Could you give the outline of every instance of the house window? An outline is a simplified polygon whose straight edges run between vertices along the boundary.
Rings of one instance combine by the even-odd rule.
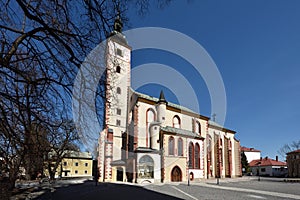
[[[63,165],[66,166],[67,166],[67,162],[64,162]]]
[[[200,147],[198,143],[195,145],[195,156],[194,154],[195,158],[195,167],[196,169],[200,169]]]
[[[171,135],[171,137],[169,137],[168,148],[169,155],[174,155],[174,139]]]
[[[189,163],[189,168],[192,169],[194,168],[194,146],[192,142],[190,142],[189,145],[189,160],[188,165]]]
[[[116,125],[119,126],[121,125],[121,120],[116,120]]]
[[[267,170],[265,168],[261,168],[261,172],[265,172]]]
[[[121,94],[121,88],[119,87],[117,87],[117,94]]]
[[[183,156],[183,141],[180,137],[178,140],[178,156]]]
[[[143,179],[150,178],[154,178],[154,162],[152,158],[150,156],[146,155],[144,156],[143,156],[139,159],[138,172],[138,177],[141,178],[145,178]]]
[[[78,166],[79,165],[77,161],[75,164],[75,166]]]
[[[89,171],[85,170],[85,174],[89,173],[87,172]]]
[[[78,170],[75,170],[75,174],[78,174]]]
[[[150,147],[150,132],[149,127],[150,129],[150,123],[154,121],[155,121],[155,114],[153,110],[152,109],[148,109],[146,115],[146,147]]]
[[[116,72],[119,73],[121,73],[121,67],[119,66],[116,67]]]
[[[173,117],[173,127],[176,128],[180,128],[180,124],[181,126],[180,121],[179,115],[178,117],[177,115]]]
[[[88,163],[85,163],[85,167],[88,167]]]
[[[117,111],[117,115],[121,115],[121,109],[118,108]]]
[[[196,121],[195,124],[195,132],[201,135],[201,125],[199,121]]]
[[[116,50],[116,54],[119,56],[123,57],[123,53],[121,49],[117,48]]]

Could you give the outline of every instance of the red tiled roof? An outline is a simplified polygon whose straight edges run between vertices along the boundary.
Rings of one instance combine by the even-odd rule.
[[[248,152],[261,152],[261,151],[253,148],[243,147],[241,147],[241,151]]]
[[[285,166],[287,165],[286,162],[278,161],[268,158],[263,158],[262,160],[258,159],[256,160],[252,160],[249,164],[250,167],[259,166],[259,165],[262,166]]]
[[[300,149],[290,152],[286,153],[289,154],[296,153],[300,153]]]

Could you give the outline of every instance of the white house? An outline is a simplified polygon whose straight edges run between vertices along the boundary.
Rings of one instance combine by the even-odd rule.
[[[267,157],[258,159],[256,160],[252,160],[249,164],[250,167],[253,175],[277,177],[286,177],[288,172],[286,162],[283,162],[278,160],[278,156],[277,155],[275,160],[274,160]]]
[[[244,152],[247,158],[248,163],[249,163],[253,160],[257,160],[260,159],[261,155],[261,151],[254,148],[242,147],[241,148],[241,152]]]

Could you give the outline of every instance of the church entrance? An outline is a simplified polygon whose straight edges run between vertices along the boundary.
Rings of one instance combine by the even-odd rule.
[[[177,166],[176,166],[172,169],[171,176],[171,181],[174,182],[178,182],[182,181],[182,174],[181,169]]]

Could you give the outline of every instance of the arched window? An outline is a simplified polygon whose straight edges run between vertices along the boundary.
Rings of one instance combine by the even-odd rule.
[[[171,137],[169,137],[168,146],[168,154],[170,155],[174,155],[174,146],[175,148],[174,143],[174,139],[171,135]]]
[[[189,145],[189,168],[192,169],[194,168],[194,146],[192,142],[190,142]]]
[[[183,141],[180,137],[178,140],[178,156],[183,156]]]
[[[117,94],[121,94],[121,88],[119,87],[117,87]]]
[[[173,127],[176,128],[180,128],[181,124],[179,116],[178,117],[177,115],[173,117]]]
[[[116,72],[119,73],[121,73],[121,67],[118,65],[116,68]]]
[[[195,148],[195,157],[194,155],[195,159],[195,167],[196,169],[200,169],[200,147],[198,143],[196,143]]]
[[[150,156],[146,155],[144,156],[142,156],[139,160],[138,173],[138,177],[141,178],[154,178],[154,172],[153,174],[154,168],[154,162],[152,158]]]
[[[199,121],[196,121],[195,124],[195,132],[200,134],[201,136],[201,125]]]
[[[149,127],[150,129],[150,123],[154,121],[155,121],[155,114],[153,110],[152,109],[148,109],[146,115],[146,147],[150,147],[150,132]]]

